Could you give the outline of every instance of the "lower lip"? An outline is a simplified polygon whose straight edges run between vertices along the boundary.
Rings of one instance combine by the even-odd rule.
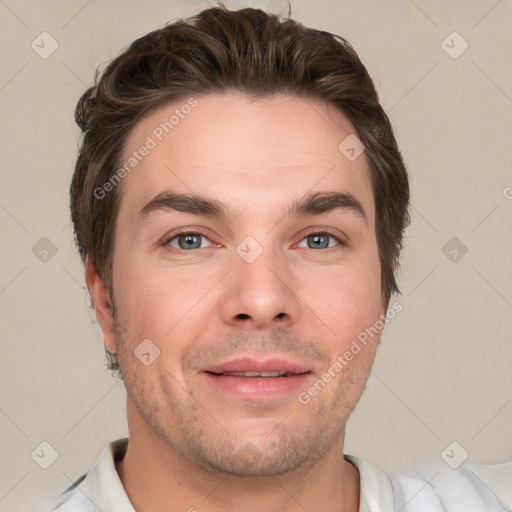
[[[285,377],[271,377],[253,378],[230,376],[221,376],[211,373],[203,372],[208,381],[224,391],[246,400],[267,400],[280,398],[289,394],[305,386],[312,375],[309,373],[298,374]]]

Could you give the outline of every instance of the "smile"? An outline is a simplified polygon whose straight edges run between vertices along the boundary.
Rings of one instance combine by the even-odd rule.
[[[295,393],[300,388],[305,386],[313,373],[304,365],[282,359],[262,359],[247,357],[229,361],[203,369],[201,373],[207,380],[209,386],[214,386],[216,390],[244,400],[256,401],[275,400]]]

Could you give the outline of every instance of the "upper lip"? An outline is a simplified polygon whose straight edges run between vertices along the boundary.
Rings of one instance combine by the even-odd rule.
[[[227,372],[278,372],[281,374],[297,374],[309,372],[309,369],[301,365],[288,360],[275,358],[263,359],[257,359],[246,357],[232,360],[204,368],[202,371],[211,373],[220,374]]]

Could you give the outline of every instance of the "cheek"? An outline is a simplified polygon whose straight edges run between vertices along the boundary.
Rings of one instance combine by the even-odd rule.
[[[311,309],[317,311],[319,316],[328,328],[338,348],[340,344],[348,344],[367,328],[373,325],[378,318],[381,311],[380,272],[370,270],[368,266],[359,270],[343,271],[330,273],[322,278],[322,291],[309,295],[315,297],[316,303]],[[320,286],[317,280],[315,287]]]
[[[134,258],[130,261],[119,262],[117,268],[119,279],[114,279],[116,302],[119,306],[120,320],[134,339],[133,344],[138,340],[148,338],[156,344],[162,351],[172,345],[174,354],[196,332],[206,327],[203,321],[206,316],[205,308],[210,301],[202,300],[206,291],[218,280],[218,276],[183,268],[170,268],[165,265],[149,265],[141,259]]]
[[[160,273],[132,260],[119,258],[114,266],[116,270],[114,274],[114,288],[116,295],[116,302],[119,306],[119,311],[123,321],[131,332],[137,333],[150,338],[159,334],[155,329],[159,327],[165,328],[168,323],[172,321],[175,312],[181,307],[176,292],[176,287],[171,285],[168,279]],[[165,324],[161,325],[162,319],[167,319]]]

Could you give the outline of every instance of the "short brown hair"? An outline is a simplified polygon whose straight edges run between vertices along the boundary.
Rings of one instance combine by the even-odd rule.
[[[70,191],[72,220],[74,225],[75,241],[84,264],[88,254],[108,288],[112,298],[112,271],[114,232],[120,197],[118,187],[98,198],[96,191],[111,179],[121,164],[121,156],[128,136],[137,122],[161,105],[204,94],[238,92],[257,98],[281,94],[320,100],[336,107],[348,117],[356,129],[358,138],[362,141],[369,164],[376,211],[376,232],[381,268],[381,291],[387,304],[393,291],[398,291],[395,276],[398,266],[404,230],[408,222],[409,187],[407,173],[388,118],[380,104],[375,87],[365,67],[350,44],[340,36],[306,27],[292,19],[284,18],[255,9],[231,11],[222,6],[205,10],[190,18],[176,21],[137,39],[102,72],[96,71],[95,84],[84,93],[77,104],[75,118],[83,134]],[[111,369],[119,370],[116,357],[108,353]]]

